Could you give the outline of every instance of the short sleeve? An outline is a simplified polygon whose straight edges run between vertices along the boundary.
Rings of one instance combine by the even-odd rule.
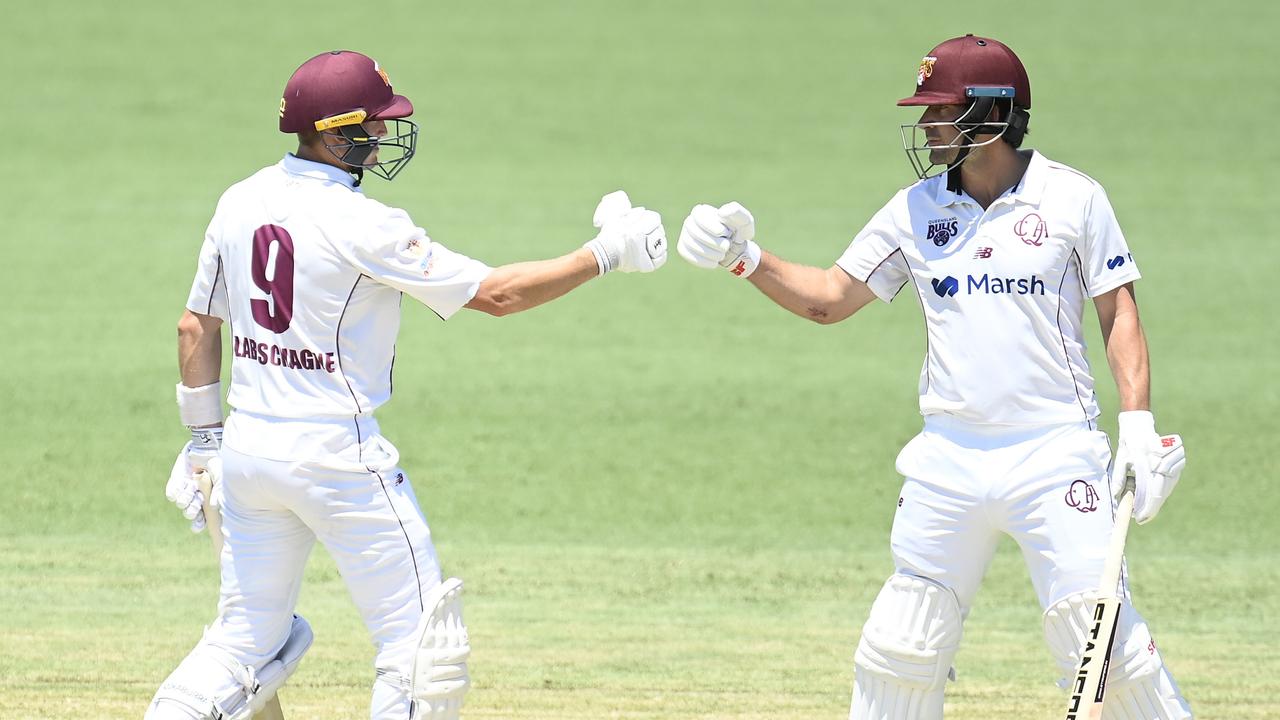
[[[1096,297],[1141,277],[1105,192],[1099,185],[1089,199],[1085,211],[1084,229],[1079,246],[1083,274],[1089,296]]]
[[[896,227],[893,223],[890,207],[886,206],[879,211],[855,237],[836,264],[851,276],[867,285],[883,302],[891,302],[901,289],[910,280],[910,271],[902,255]]]
[[[374,280],[404,292],[428,307],[443,319],[448,319],[471,300],[477,292],[481,283],[493,270],[486,264],[451,250],[431,240],[423,229],[414,225],[405,211],[388,208],[388,213],[371,229],[364,242],[353,248],[353,260],[359,269]]]
[[[222,261],[211,232],[207,232],[202,246],[195,275],[185,307],[193,313],[218,317],[224,322],[229,322],[229,306]]]

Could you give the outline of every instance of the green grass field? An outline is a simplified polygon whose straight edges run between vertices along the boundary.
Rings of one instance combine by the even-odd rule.
[[[0,244],[0,408],[0,718],[134,718],[213,615],[217,586],[206,537],[191,535],[162,492],[173,457],[185,438],[173,404],[175,322],[186,297],[202,232],[222,189],[291,149],[275,128],[279,92],[295,66],[318,51],[347,46],[375,56],[419,109],[421,154],[392,185],[371,178],[367,192],[406,209],[437,240],[494,264],[561,254],[589,239],[595,200],[619,186],[664,215],[672,239],[691,204],[739,199],[755,211],[762,245],[789,259],[828,266],[875,210],[912,177],[897,136],[919,58],[939,40],[970,31],[1005,39],[1025,60],[1035,91],[1030,145],[1104,182],[1146,275],[1139,292],[1152,349],[1156,413],[1161,429],[1184,434],[1192,463],[1159,520],[1129,535],[1134,591],[1199,718],[1280,718],[1276,456],[1280,336],[1266,289],[1280,269],[1273,189],[1280,152],[1272,127],[1280,109],[1275,41],[1280,5],[1271,2],[995,3],[720,2],[224,3],[59,1],[6,12],[4,237]],[[675,257],[658,275],[605,277],[551,306],[501,321],[468,312],[444,325],[423,307],[406,306],[393,400],[381,414],[428,515],[446,571],[466,579],[475,684],[467,704],[469,718],[844,719],[858,629],[891,564],[886,543],[899,483],[892,459],[920,425],[914,391],[924,342],[918,306],[908,298],[830,328],[798,321],[731,276],[698,272]],[[1058,718],[1061,705],[1033,594],[1015,547],[1004,545],[975,604],[949,692],[948,719]],[[290,720],[366,717],[373,651],[328,556],[316,551],[300,605],[318,640],[282,696]],[[1109,429],[1117,406],[1094,327],[1092,349]]]

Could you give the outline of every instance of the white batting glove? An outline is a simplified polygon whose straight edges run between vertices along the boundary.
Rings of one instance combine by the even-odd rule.
[[[755,222],[751,213],[738,202],[731,202],[717,208],[704,204],[696,205],[684,222],[678,242],[678,252],[687,261],[701,268],[709,269],[720,266],[741,277],[747,277],[759,266],[762,249],[754,242]]]
[[[1113,465],[1111,485],[1117,498],[1123,489],[1125,476],[1131,471],[1135,478],[1134,519],[1141,525],[1153,519],[1178,482],[1185,463],[1185,452],[1179,435],[1159,436],[1155,431],[1153,415],[1148,411],[1129,411],[1119,413],[1119,437]]]
[[[166,486],[166,498],[175,504],[185,517],[191,521],[191,532],[200,533],[207,526],[203,511],[204,498],[198,487],[195,475],[199,472],[212,470],[211,474],[215,479],[218,475],[217,456],[221,441],[222,428],[192,428],[192,441],[186,443],[176,459]]]
[[[667,258],[667,241],[659,213],[642,207],[632,207],[626,192],[619,190],[604,196],[596,208],[593,218],[593,225],[600,230],[599,234],[583,246],[591,250],[596,259],[600,276],[612,270],[647,273],[662,267]]]

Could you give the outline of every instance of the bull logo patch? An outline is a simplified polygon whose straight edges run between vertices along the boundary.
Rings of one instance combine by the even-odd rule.
[[[922,86],[925,80],[931,77],[937,58],[932,56],[925,56],[920,63],[917,79],[917,85]]]
[[[1042,246],[1044,240],[1048,238],[1047,224],[1037,213],[1031,212],[1021,219],[1014,225],[1014,232],[1025,244],[1033,246]]]
[[[958,220],[955,218],[943,218],[929,221],[926,239],[932,240],[935,246],[941,247],[945,245],[954,237],[958,234]]]
[[[1069,506],[1082,513],[1089,513],[1098,510],[1098,493],[1089,482],[1079,479],[1072,482],[1065,496],[1065,503]]]

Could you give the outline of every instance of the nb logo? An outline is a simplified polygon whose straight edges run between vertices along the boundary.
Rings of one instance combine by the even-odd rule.
[[[1106,261],[1107,268],[1113,270],[1125,264],[1125,257],[1122,255],[1118,255]]]
[[[1072,482],[1065,496],[1065,504],[1083,513],[1095,512],[1098,508],[1098,494],[1088,481],[1080,479]]]
[[[932,279],[931,284],[936,294],[940,297],[944,297],[955,296],[959,289],[959,283],[957,279],[951,276],[948,276],[942,279]]]
[[[993,256],[993,247],[978,247],[974,255],[974,259],[988,259]]]

